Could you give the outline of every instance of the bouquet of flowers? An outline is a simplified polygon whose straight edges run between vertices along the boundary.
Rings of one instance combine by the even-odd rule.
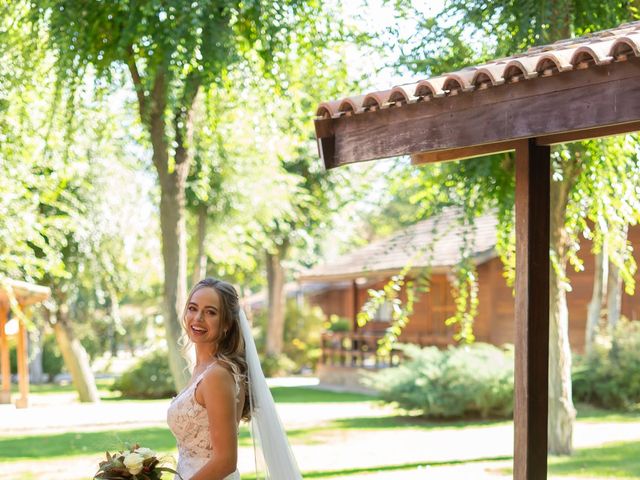
[[[167,472],[176,474],[181,479],[183,478],[173,469],[166,467],[160,466],[161,460],[157,458],[156,453],[151,449],[134,444],[126,450],[111,454],[106,451],[106,460],[100,462],[98,472],[94,475],[93,479],[118,480],[161,480],[162,472]]]

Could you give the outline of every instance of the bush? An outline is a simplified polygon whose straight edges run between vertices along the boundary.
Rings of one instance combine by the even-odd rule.
[[[351,321],[347,318],[332,314],[327,322],[325,322],[325,330],[336,333],[341,332],[349,332],[351,328]]]
[[[43,372],[48,375],[50,381],[52,381],[54,377],[62,372],[64,365],[64,361],[58,346],[55,335],[51,334],[48,334],[44,336],[42,347],[42,364]]]
[[[510,417],[513,411],[514,373],[514,360],[512,347],[504,350],[491,345],[478,343],[440,350],[436,347],[421,348],[414,345],[401,345],[397,347],[404,352],[406,358],[398,367],[390,368],[368,376],[365,383],[379,391],[383,400],[396,403],[402,408],[419,411],[422,416],[430,418],[479,417]]]
[[[48,381],[51,382],[55,376],[61,373],[64,367],[64,361],[60,351],[54,334],[45,334],[42,344],[42,365],[43,371],[48,377]],[[14,338],[9,340],[10,352],[10,370],[12,374],[17,374],[17,346]]]
[[[573,382],[573,394],[575,400],[590,403],[604,408],[630,410],[640,408],[640,322],[632,322],[622,319],[612,334],[597,335],[592,352],[588,356],[578,357],[574,363]]]
[[[296,370],[296,364],[287,356],[284,354],[276,356],[272,355],[261,357],[261,366],[265,376],[270,377],[282,376],[290,373]]]
[[[149,399],[166,398],[170,397],[176,394],[169,365],[168,354],[165,350],[157,350],[143,358],[131,369],[127,371],[118,379],[114,383],[111,388],[112,391],[120,390],[124,397]]]
[[[305,303],[299,304],[294,300],[289,300],[286,305],[284,335],[283,354],[278,356],[262,357],[261,363],[266,376],[276,376],[300,372],[306,369],[314,370],[321,354],[320,343],[320,335],[326,318],[320,307],[313,307]],[[254,322],[259,328],[259,333],[256,344],[259,351],[264,351],[266,344],[267,317],[269,313],[265,311],[255,316]]]
[[[12,338],[8,341],[9,347],[9,353],[10,373],[13,374],[17,374],[17,345],[14,339]]]

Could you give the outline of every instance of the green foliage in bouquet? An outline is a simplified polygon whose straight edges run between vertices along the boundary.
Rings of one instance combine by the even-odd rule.
[[[502,349],[488,344],[476,343],[441,350],[435,347],[420,348],[414,345],[400,345],[396,347],[404,352],[405,360],[397,367],[385,369],[368,377],[364,382],[379,391],[383,400],[394,403],[405,409],[417,411],[423,416],[429,418],[440,418],[491,417],[508,418],[513,412],[514,370],[513,347]]]
[[[157,458],[156,454],[153,450],[134,444],[126,450],[112,454],[106,451],[106,460],[100,462],[98,472],[94,475],[93,479],[114,480],[161,480],[162,476],[162,472],[167,472],[177,474],[179,478],[183,478],[176,471],[168,467],[160,466],[161,460]]]
[[[120,391],[124,397],[131,398],[158,399],[161,398],[168,398],[176,394],[169,366],[167,350],[159,349],[141,359],[134,367],[127,371],[112,385],[111,390],[116,391]]]

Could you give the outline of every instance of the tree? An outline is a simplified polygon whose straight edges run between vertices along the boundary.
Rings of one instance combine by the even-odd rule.
[[[580,269],[581,263],[577,255],[580,232],[593,239],[596,252],[605,239],[615,254],[612,258],[629,288],[633,288],[632,273],[635,269],[635,262],[629,253],[626,237],[626,226],[638,220],[640,213],[636,198],[638,162],[633,141],[628,137],[610,139],[559,148],[553,154],[551,197],[551,251],[552,271],[550,281],[550,331],[549,448],[552,453],[565,454],[572,450],[572,428],[575,412],[571,397],[571,354],[569,350],[566,270],[568,262]],[[418,26],[417,32],[400,56],[399,68],[432,75],[443,73],[491,58],[502,57],[521,51],[532,45],[551,43],[556,40],[615,26],[626,20],[631,20],[637,12],[636,5],[624,2],[617,4],[595,2],[556,1],[552,2],[498,2],[453,0],[434,18],[427,18],[411,1],[399,2],[401,17],[414,18]],[[432,173],[425,169],[422,181],[433,192],[423,195],[421,199],[438,200],[443,191],[434,180],[442,180],[441,172],[447,171],[450,176],[444,184],[444,191],[459,187],[472,179],[477,186],[478,177],[465,177],[466,164],[458,162]],[[486,205],[505,205],[512,197],[505,185],[487,176],[488,195],[494,200]],[[501,255],[506,262],[509,276],[513,276],[513,249],[507,242],[501,241]],[[501,240],[512,237],[513,222],[512,215],[501,215]],[[495,160],[485,159],[472,162],[476,171]],[[463,201],[467,212],[476,208]],[[602,219],[606,220],[607,230],[600,229]],[[585,219],[593,221],[594,229],[589,228]]]
[[[295,183],[286,175],[279,161],[281,132],[274,132],[269,122],[262,121],[272,101],[259,70],[247,61],[230,71],[222,85],[210,88],[200,101],[195,117],[194,148],[194,164],[187,182],[187,203],[195,232],[192,238],[193,252],[193,283],[209,273],[233,278],[242,285],[249,280],[243,275],[238,276],[240,271],[255,271],[261,263],[255,251],[266,241],[258,226],[267,222],[290,205],[290,195]],[[252,92],[256,99],[250,103],[245,100],[245,92]]]
[[[279,154],[281,167],[294,186],[288,198],[288,208],[282,209],[263,223],[263,235],[266,241],[263,246],[267,276],[268,308],[265,354],[271,357],[278,357],[283,351],[286,300],[284,289],[287,279],[291,277],[291,265],[299,262],[308,267],[318,255],[322,237],[329,232],[337,218],[344,213],[346,205],[357,200],[361,191],[345,171],[326,171],[317,161],[317,149],[312,134],[313,130],[309,113],[321,99],[337,96],[339,91],[344,91],[350,83],[342,55],[335,55],[342,41],[324,44],[325,50],[317,50],[304,55],[293,51],[287,62],[286,76],[288,88],[275,97],[273,108],[278,112],[276,134],[284,140],[285,148]],[[300,32],[301,39],[306,32]]]
[[[3,192],[0,220],[0,251],[1,263],[0,276],[22,278],[49,286],[53,296],[44,314],[54,332],[65,362],[81,401],[95,401],[99,399],[81,330],[92,331],[97,311],[109,309],[114,319],[119,297],[133,285],[131,267],[136,261],[128,250],[135,250],[142,235],[148,233],[147,223],[140,218],[145,194],[130,177],[132,164],[138,161],[127,147],[132,143],[124,103],[88,81],[69,91],[57,90],[53,69],[54,61],[40,46],[45,40],[32,34],[19,17],[1,17],[9,48],[0,49],[0,92],[5,107],[0,113],[0,163]],[[43,325],[29,325],[32,331]]]
[[[98,78],[108,82],[115,82],[120,71],[125,68],[137,97],[139,118],[147,133],[152,149],[152,158],[161,190],[160,211],[164,273],[165,324],[169,346],[171,371],[178,389],[187,383],[186,363],[178,351],[178,339],[181,335],[179,316],[186,297],[187,265],[185,207],[185,187],[193,156],[193,113],[198,93],[219,82],[230,68],[249,51],[255,51],[265,62],[267,72],[277,77],[280,52],[302,47],[292,39],[293,33],[323,20],[322,2],[308,2],[295,0],[254,2],[205,0],[193,3],[186,9],[183,1],[173,0],[159,2],[148,0],[134,3],[104,2],[93,4],[89,8],[86,3],[61,0],[40,0],[30,4],[31,22],[46,31],[50,48],[56,55],[59,77],[64,84],[71,87],[92,65]]]
[[[53,132],[52,124],[58,127],[67,120],[54,114],[47,118],[47,109],[42,107],[43,99],[42,91],[35,88],[32,82],[25,82],[27,72],[46,80],[46,57],[38,55],[38,51],[18,24],[3,18],[3,26],[12,47],[0,52],[2,61],[1,90],[5,96],[0,124],[3,140],[0,152],[4,203],[0,220],[3,241],[0,247],[2,262],[0,276],[33,279],[47,284],[45,277],[63,279],[69,274],[65,267],[63,250],[67,245],[66,231],[73,223],[73,217],[79,210],[74,193],[64,190],[71,168],[53,142],[49,143],[44,132]],[[58,322],[54,322],[56,335],[68,369],[71,373],[81,401],[95,401],[99,399],[86,354],[69,329],[65,318],[60,314]],[[34,57],[28,62],[20,55],[25,45],[34,48],[31,52]],[[14,314],[27,320],[17,308],[13,306]],[[35,330],[35,326],[27,321],[29,331]],[[59,182],[52,179],[51,172],[55,172]],[[17,76],[12,78],[8,73],[10,68]]]

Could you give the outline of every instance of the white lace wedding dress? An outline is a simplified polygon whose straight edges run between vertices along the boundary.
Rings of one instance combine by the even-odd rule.
[[[183,390],[172,400],[167,413],[167,423],[177,441],[178,449],[178,461],[176,470],[184,480],[189,480],[211,457],[213,453],[210,441],[209,424],[206,409],[197,402],[195,398],[196,387],[202,379],[209,366],[196,378],[194,382]],[[240,475],[237,469],[233,474],[227,476],[224,480],[240,480]],[[238,380],[236,377],[236,399],[239,398],[240,388]],[[173,480],[179,480],[177,474]]]

